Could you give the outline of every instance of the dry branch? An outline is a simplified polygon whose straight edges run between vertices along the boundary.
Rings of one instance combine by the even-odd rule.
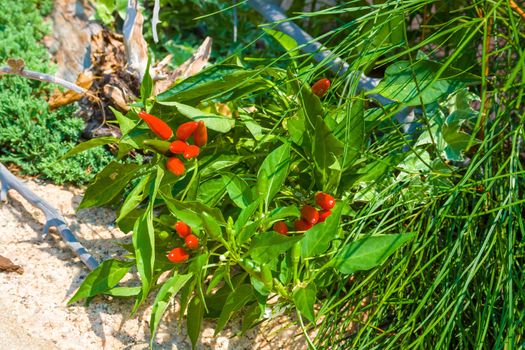
[[[53,76],[43,73],[24,69],[25,65],[23,60],[17,59],[8,59],[8,66],[0,67],[0,75],[5,75],[9,74],[14,75],[18,75],[29,79],[56,84],[62,86],[67,89],[74,91],[78,93],[83,94],[87,92],[87,90],[75,84],[57,77]]]
[[[144,19],[142,14],[138,8],[137,0],[128,0],[128,3],[126,11],[126,16],[123,27],[124,44],[128,67],[129,70],[136,74],[141,82],[146,70],[148,57],[147,48],[147,44],[142,33]]]

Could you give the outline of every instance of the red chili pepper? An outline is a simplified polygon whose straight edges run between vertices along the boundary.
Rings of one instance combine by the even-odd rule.
[[[167,256],[168,260],[169,260],[174,263],[180,263],[185,261],[188,260],[189,256],[188,252],[184,249],[180,247],[177,247],[170,251],[170,252]]]
[[[174,226],[175,229],[177,233],[181,238],[185,238],[192,233],[191,227],[189,226],[185,223],[181,221],[178,221]]]
[[[317,82],[312,85],[312,92],[319,97],[323,97],[329,89],[330,87],[330,80],[329,80],[325,78],[318,80]]]
[[[320,192],[316,194],[315,198],[317,205],[319,205],[322,209],[327,210],[331,210],[335,205],[335,201],[334,197],[328,194],[321,192]]]
[[[319,214],[317,210],[313,207],[309,205],[305,205],[301,210],[301,218],[312,225],[317,223],[319,219]]]
[[[188,248],[194,250],[198,248],[199,246],[199,241],[198,237],[192,234],[189,234],[189,235],[185,237],[185,243]]]
[[[167,160],[166,165],[167,169],[174,174],[178,176],[179,176],[183,175],[185,171],[185,167],[183,162],[180,159],[172,157]]]
[[[160,138],[166,140],[170,139],[173,135],[172,129],[164,121],[157,117],[147,113],[143,111],[137,113],[139,117],[144,120],[150,129]]]
[[[279,221],[273,225],[273,230],[278,233],[285,235],[288,233],[288,228],[285,222],[283,221]]]
[[[191,159],[198,156],[200,152],[200,148],[195,145],[190,145],[185,149],[184,154],[184,158],[189,159]]]
[[[178,127],[176,131],[176,135],[178,139],[184,141],[190,137],[195,131],[197,128],[198,124],[199,123],[191,121],[193,122],[187,122],[182,124]]]
[[[196,129],[194,135],[194,142],[196,146],[203,147],[207,142],[208,137],[207,133],[207,129],[205,124],[203,121],[199,121]]]
[[[319,218],[318,223],[324,222],[332,213],[330,210],[320,210],[319,213]]]
[[[178,140],[171,142],[169,149],[172,153],[177,154],[184,154],[184,153],[186,149],[189,145],[184,141]]]
[[[299,219],[294,222],[294,226],[296,231],[306,231],[311,228],[313,227],[313,225],[305,220]]]

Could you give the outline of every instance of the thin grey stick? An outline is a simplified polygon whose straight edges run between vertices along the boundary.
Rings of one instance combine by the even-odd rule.
[[[45,236],[48,232],[50,227],[56,227],[61,237],[66,244],[80,259],[91,271],[99,265],[95,259],[82,245],[77,239],[73,233],[66,224],[62,215],[50,204],[35,194],[24,184],[18,179],[0,162],[0,179],[1,185],[0,194],[0,198],[3,202],[7,202],[7,192],[10,188],[15,190],[30,203],[41,210],[45,214],[46,221],[43,230]]]
[[[78,93],[82,94],[87,92],[87,90],[75,84],[57,77],[49,75],[44,73],[28,70],[22,69],[18,70],[10,66],[0,67],[0,75],[5,75],[9,74],[13,75],[17,75],[34,80],[40,80],[38,81],[53,83],[64,87],[69,90],[72,90]]]

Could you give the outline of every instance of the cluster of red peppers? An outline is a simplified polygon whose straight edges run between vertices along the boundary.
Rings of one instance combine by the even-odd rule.
[[[316,194],[315,198],[316,204],[322,209],[318,210],[310,205],[305,205],[300,209],[301,217],[293,223],[296,231],[304,232],[312,228],[315,224],[323,222],[332,214],[331,210],[336,204],[334,197],[326,193],[320,192]],[[283,221],[279,221],[273,225],[273,230],[281,234],[286,235],[288,232],[288,225]]]
[[[199,239],[196,235],[192,234],[191,228],[185,223],[179,220],[173,227],[179,236],[185,240],[185,246],[189,249],[194,250],[198,249],[199,245]],[[181,263],[187,261],[189,258],[189,254],[187,250],[182,247],[177,247],[172,249],[167,256],[168,260],[174,263]]]
[[[178,127],[175,134],[177,139],[171,143],[169,149],[172,154],[176,155],[180,155],[185,159],[189,160],[198,156],[200,152],[200,147],[204,146],[207,142],[207,129],[203,121],[191,121],[182,124]],[[159,118],[143,111],[138,113],[139,117],[144,120],[153,133],[163,140],[170,140],[173,136],[173,132],[169,125]],[[166,168],[175,175],[180,176],[184,174],[186,169],[182,160],[176,157],[169,157],[166,163]],[[193,145],[186,142],[193,136]]]
[[[169,149],[172,154],[177,155],[181,155],[185,159],[191,159],[198,156],[201,148],[207,143],[207,130],[203,121],[191,121],[182,124],[178,127],[175,134],[177,139],[171,142]],[[316,224],[325,221],[327,217],[331,215],[331,210],[335,205],[335,200],[333,196],[322,192],[318,192],[315,197],[316,204],[322,209],[318,210],[310,205],[304,205],[301,210],[301,218],[294,222],[294,227],[296,231],[304,232],[311,228]],[[169,125],[159,118],[143,111],[137,115],[145,121],[153,133],[163,140],[170,140],[173,136],[173,132]],[[179,221],[173,227],[179,236],[184,239],[186,248],[193,250],[198,249],[199,245],[199,238],[193,234],[191,229],[185,222]],[[187,250],[182,247],[176,247],[168,253],[167,258],[174,263],[181,263],[189,260],[189,254]],[[174,157],[169,157],[166,163],[167,169],[177,176],[183,175],[185,171],[185,166],[181,159]],[[312,92],[319,97],[323,97],[330,88],[330,81],[324,77],[312,85]],[[288,225],[283,221],[279,221],[273,225],[273,230],[285,236],[288,232]],[[193,145],[186,142],[193,136]]]

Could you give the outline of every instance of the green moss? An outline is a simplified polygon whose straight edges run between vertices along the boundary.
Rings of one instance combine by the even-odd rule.
[[[0,79],[0,162],[15,163],[24,174],[40,175],[57,183],[71,182],[79,185],[89,180],[112,159],[112,155],[106,150],[102,148],[93,149],[61,162],[55,161],[76,144],[77,144],[84,126],[83,120],[74,116],[74,106],[67,106],[51,113],[44,98],[55,86],[14,76],[5,76]],[[24,59],[28,69],[49,73],[54,72],[49,62],[49,54],[41,42],[48,29],[41,16],[51,12],[52,0],[39,1],[33,0],[11,0],[3,3],[0,13],[0,64],[5,65],[6,60],[11,57]]]

